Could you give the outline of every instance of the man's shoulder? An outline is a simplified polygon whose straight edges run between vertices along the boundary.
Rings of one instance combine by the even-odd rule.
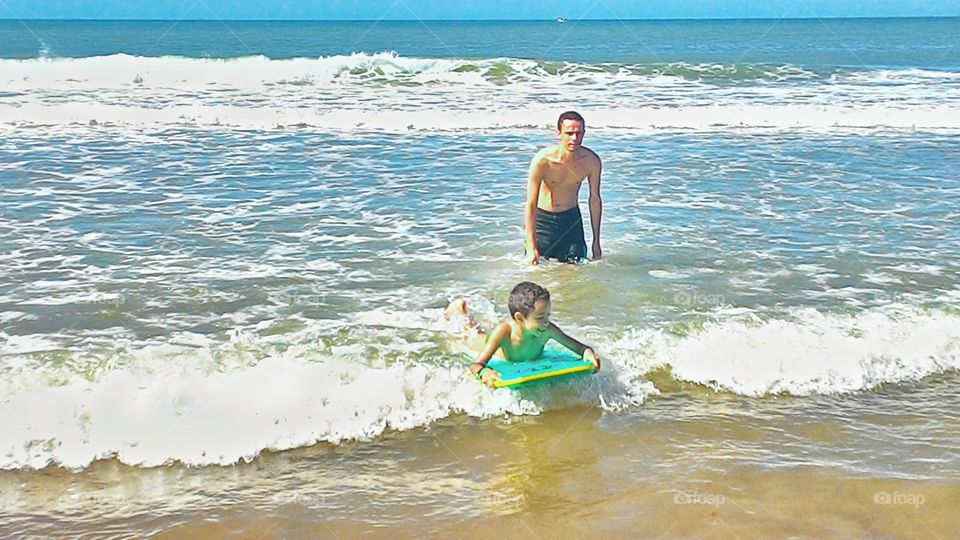
[[[580,149],[582,153],[578,157],[578,161],[583,165],[585,169],[591,173],[599,173],[602,167],[602,163],[598,154],[592,150],[586,147],[581,147]]]
[[[541,148],[534,156],[533,161],[537,162],[541,162],[545,160],[549,160],[551,157],[555,157],[559,149],[559,145],[553,145]]]
[[[583,153],[580,159],[586,159],[591,161],[600,162],[600,158],[598,154],[591,149],[585,146],[581,146],[580,149]]]

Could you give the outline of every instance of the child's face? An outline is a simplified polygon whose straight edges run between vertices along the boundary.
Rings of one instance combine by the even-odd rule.
[[[549,301],[538,300],[534,305],[534,310],[527,315],[522,317],[521,322],[524,330],[532,332],[542,333],[546,331],[550,323],[551,305]]]

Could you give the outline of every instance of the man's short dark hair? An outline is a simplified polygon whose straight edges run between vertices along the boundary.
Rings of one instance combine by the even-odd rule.
[[[562,123],[566,120],[572,120],[580,122],[585,128],[585,121],[583,117],[578,113],[574,111],[568,111],[561,114],[558,119],[557,124],[557,130],[560,131],[562,126]]]
[[[550,302],[550,294],[548,290],[532,282],[521,282],[514,287],[511,292],[508,303],[509,314],[512,318],[515,313],[519,312],[526,316],[533,312],[537,301]]]

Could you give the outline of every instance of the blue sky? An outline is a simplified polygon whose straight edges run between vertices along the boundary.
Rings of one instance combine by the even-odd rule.
[[[0,18],[117,19],[311,19],[315,20],[386,19],[550,19],[562,16],[572,19],[744,18],[821,17],[960,16],[960,0],[591,0],[563,2],[541,0],[217,0],[0,0]]]

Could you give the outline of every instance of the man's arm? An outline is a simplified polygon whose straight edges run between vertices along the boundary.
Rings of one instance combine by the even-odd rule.
[[[593,349],[566,334],[558,327],[551,322],[549,331],[550,338],[554,339],[562,345],[576,354],[585,361],[593,362],[595,366],[594,372],[599,371],[600,367],[600,359]]]
[[[589,199],[590,217],[593,239],[592,244],[593,260],[598,260],[602,258],[602,252],[600,242],[600,232],[602,213],[602,201],[600,193],[600,188],[602,167],[602,163],[599,156],[596,156],[596,167],[592,169],[588,177],[589,191],[590,189]]]
[[[507,339],[510,333],[510,324],[500,323],[491,331],[483,347],[478,354],[475,361],[470,367],[471,373],[476,376],[482,376],[481,381],[488,386],[492,386],[494,381],[500,378],[500,374],[491,368],[487,368],[486,364],[494,355],[504,339]]]
[[[541,164],[542,161],[540,152],[531,161],[528,174],[527,191],[527,198],[525,203],[524,216],[524,223],[526,236],[525,245],[526,259],[528,263],[534,265],[538,263],[540,254],[537,248],[536,217],[535,213],[537,208],[542,179]]]

